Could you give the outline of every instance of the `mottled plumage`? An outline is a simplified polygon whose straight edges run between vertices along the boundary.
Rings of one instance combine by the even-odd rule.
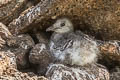
[[[55,58],[55,60],[66,64],[73,65],[79,65],[84,66],[84,65],[93,63],[97,61],[97,56],[99,52],[99,50],[98,50],[96,42],[91,38],[90,38],[86,35],[84,34],[80,31],[76,31],[74,32],[73,26],[71,22],[67,19],[65,18],[61,18],[63,19],[58,19],[55,24],[54,24],[46,30],[49,31],[54,31],[54,32],[51,37],[50,42],[50,46],[49,44],[50,50],[50,51],[53,55]]]

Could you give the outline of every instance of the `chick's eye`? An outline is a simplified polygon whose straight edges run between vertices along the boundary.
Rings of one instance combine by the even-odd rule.
[[[61,27],[65,26],[65,23],[61,23],[61,25],[60,23]]]

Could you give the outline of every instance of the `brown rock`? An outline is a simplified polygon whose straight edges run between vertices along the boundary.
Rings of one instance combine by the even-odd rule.
[[[11,31],[12,32],[15,34],[28,31],[28,29],[33,28],[34,28],[35,24],[37,26],[43,25],[40,27],[45,28],[51,25],[52,21],[53,22],[55,21],[51,19],[55,19],[61,17],[69,17],[72,21],[74,24],[74,26],[79,28],[84,31],[87,30],[87,33],[91,34],[100,39],[106,40],[113,39],[118,39],[119,41],[120,37],[119,35],[120,33],[120,14],[119,16],[120,10],[120,4],[119,0],[111,0],[113,1],[106,0],[100,1],[92,0],[88,1],[84,0],[45,0],[41,0],[39,4],[36,5],[36,6],[29,9],[22,14],[17,19],[10,23],[9,28]],[[27,16],[28,15],[30,16]],[[17,27],[18,26],[20,27]]]
[[[48,80],[48,79],[42,76],[38,76],[36,75],[32,72],[23,73],[17,70],[16,59],[14,53],[9,52],[11,51],[4,52],[6,51],[0,51],[0,80]]]
[[[116,67],[111,70],[110,79],[111,80],[119,80],[120,78],[120,67],[116,66],[118,67]]]
[[[0,76],[5,74],[9,74],[13,71],[10,70],[14,68],[16,69],[17,68],[16,63],[16,59],[14,53],[11,53],[9,50],[8,52],[0,51]],[[8,68],[9,68],[9,69],[8,70]]]
[[[9,24],[9,29],[13,34],[17,34],[30,30],[28,29],[32,29],[27,27],[28,26],[31,24],[32,24],[32,23],[35,19],[39,17],[39,15],[44,14],[54,2],[57,2],[53,0],[48,1],[50,0],[45,0],[43,1],[44,0],[40,1],[40,3],[35,6],[30,8],[26,10],[22,13],[21,14],[20,16]]]
[[[29,73],[25,73],[17,72],[11,75],[14,75],[12,76],[6,75],[0,76],[0,79],[3,80],[48,80],[48,79],[42,76],[36,76],[38,75],[32,76],[32,77],[27,74]]]
[[[0,6],[7,4],[9,2],[13,0],[0,0]]]
[[[105,62],[108,58],[108,60],[111,65],[111,61],[110,63],[111,59],[112,61],[116,61],[120,62],[120,41],[116,40],[104,41],[99,41],[101,40],[97,41],[98,43],[98,47],[103,58],[103,60],[106,59]]]
[[[4,40],[10,36],[12,36],[12,35],[4,24],[0,22],[0,47],[4,47],[2,46],[7,42]]]
[[[37,69],[37,73],[41,75],[44,75],[47,69],[48,65],[52,62],[52,58],[50,53],[46,45],[47,44],[41,43],[38,44],[37,43],[31,51],[29,57],[30,62],[34,64],[38,64]]]
[[[18,68],[25,68],[29,66],[29,62],[28,58],[29,54],[28,54],[30,49],[35,45],[34,41],[33,40],[29,35],[25,34],[21,35],[15,36],[13,36],[8,39],[7,40],[7,44],[10,48],[13,53],[15,53],[16,57],[16,61],[18,66]]]
[[[21,12],[25,9],[24,6],[26,5],[26,1],[28,0],[0,0],[0,22],[1,22],[8,25],[12,20],[18,17]]]

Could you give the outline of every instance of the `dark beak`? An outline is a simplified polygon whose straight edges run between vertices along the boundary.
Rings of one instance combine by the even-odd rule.
[[[54,27],[52,26],[51,26],[47,28],[46,31],[54,31]]]

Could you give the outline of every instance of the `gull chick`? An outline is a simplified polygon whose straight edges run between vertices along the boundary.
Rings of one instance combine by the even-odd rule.
[[[78,65],[83,66],[89,64],[95,63],[97,61],[97,57],[99,53],[99,48],[98,50],[97,44],[94,40],[80,31],[74,31],[74,29],[73,25],[69,19],[65,18],[60,18],[62,19],[59,19],[50,27],[45,30],[48,31],[52,31],[54,32],[51,37],[49,45],[50,51],[53,56],[54,56],[56,62],[57,61],[67,64],[72,65]]]

